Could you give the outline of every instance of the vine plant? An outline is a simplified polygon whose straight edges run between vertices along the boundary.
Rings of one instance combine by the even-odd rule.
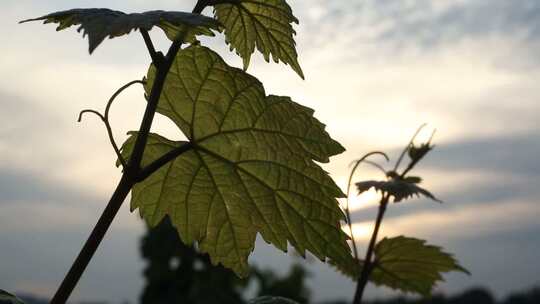
[[[307,251],[353,276],[359,283],[354,303],[360,303],[362,292],[369,278],[376,283],[405,290],[426,293],[440,276],[439,271],[462,270],[449,256],[419,240],[407,238],[384,239],[375,246],[377,231],[390,198],[397,202],[416,192],[433,197],[416,185],[417,180],[406,175],[431,147],[407,148],[413,160],[409,168],[398,176],[395,170],[387,173],[390,181],[357,183],[360,191],[373,187],[383,192],[376,228],[365,259],[359,260],[354,244],[354,258],[347,242],[349,238],[342,229],[342,222],[346,220],[351,224],[349,210],[342,211],[337,200],[346,196],[317,162],[324,163],[345,149],[326,132],[323,124],[313,117],[313,110],[294,102],[288,97],[267,95],[261,82],[245,71],[256,48],[267,61],[284,62],[304,79],[295,47],[293,23],[298,23],[289,5],[283,0],[198,0],[192,12],[156,11],[128,14],[107,9],[73,9],[50,14],[21,22],[42,20],[46,23],[58,23],[57,31],[77,25],[89,39],[89,53],[93,52],[107,37],[113,38],[139,30],[151,59],[151,64],[145,77],[130,82],[116,91],[106,105],[104,113],[89,109],[80,113],[79,122],[85,114],[96,114],[103,122],[123,173],[117,187],[99,220],[52,299],[51,304],[64,304],[74,289],[126,197],[131,191],[131,210],[138,210],[143,219],[154,227],[168,215],[184,243],[197,243],[200,251],[208,253],[214,265],[220,263],[242,277],[248,273],[248,257],[253,250],[257,233],[280,250],[287,251],[289,244],[303,256]],[[126,89],[134,84],[142,84],[145,90],[146,108],[138,131],[129,132],[129,137],[120,147],[115,142],[109,118],[109,111],[116,97]],[[214,36],[214,32],[223,32],[227,43],[243,60],[243,69],[231,67],[215,52],[198,41],[197,36]],[[150,131],[156,113],[166,116],[176,124],[187,140],[174,142]],[[160,28],[172,42],[166,54],[156,50],[149,32],[154,27]],[[412,263],[398,259],[409,254],[421,257]],[[214,17],[203,16],[202,11],[213,6]],[[258,303],[275,303],[286,300],[263,298]],[[417,270],[424,276],[407,276]],[[452,260],[451,266],[444,258]],[[1,297],[12,297],[6,293]]]
[[[426,143],[416,146],[414,142],[418,134],[425,127],[425,123],[416,132],[400,155],[393,168],[387,171],[380,164],[368,160],[369,156],[380,155],[389,161],[388,157],[385,153],[378,151],[368,153],[355,162],[349,176],[347,188],[347,199],[344,207],[351,238],[354,256],[354,262],[345,268],[342,264],[335,265],[341,272],[357,281],[353,304],[360,304],[366,286],[369,280],[377,285],[382,285],[407,292],[417,293],[425,296],[429,296],[436,282],[442,279],[441,272],[458,271],[470,274],[466,269],[459,265],[452,255],[446,253],[439,247],[426,244],[424,240],[403,236],[389,238],[385,237],[381,241],[377,242],[379,231],[387,208],[391,201],[398,203],[415,196],[424,196],[429,199],[442,203],[429,191],[419,186],[422,181],[422,177],[409,175],[410,171],[434,148],[431,144],[435,131]],[[359,194],[366,192],[372,188],[381,193],[377,216],[364,260],[359,258],[356,241],[354,237],[349,207],[349,192],[354,174],[361,163],[367,163],[382,171],[385,177],[383,181],[371,180],[358,182],[355,184]],[[399,173],[400,166],[406,154],[409,158],[409,164]]]

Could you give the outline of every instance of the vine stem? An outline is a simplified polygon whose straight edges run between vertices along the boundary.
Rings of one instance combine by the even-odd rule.
[[[131,190],[134,184],[140,181],[139,177],[142,171],[140,167],[144,151],[162,90],[169,70],[172,65],[176,55],[182,45],[182,41],[174,41],[170,47],[163,63],[156,66],[157,70],[156,77],[150,94],[145,112],[141,124],[135,145],[131,156],[119,182],[105,209],[73,264],[49,304],[65,304],[73,291],[104,237],[124,201]],[[199,15],[208,4],[207,0],[198,0],[198,2],[192,12]],[[142,31],[143,38],[147,46],[152,44],[150,38],[145,31]],[[150,54],[154,59],[156,56],[155,50],[149,49]],[[150,164],[151,168],[157,171],[157,166]]]
[[[374,229],[369,243],[361,273],[358,279],[357,285],[353,301],[353,304],[361,304],[364,291],[369,279],[369,277],[375,266],[375,261],[372,261],[377,239],[381,224],[389,202],[390,196],[389,194],[383,194],[380,203]],[[419,133],[427,124],[422,124],[413,135],[410,141],[401,154],[394,167],[394,172],[398,170],[399,166],[405,155]],[[408,172],[412,169],[417,162],[413,160],[398,177],[399,179],[403,179]],[[434,131],[428,143],[429,144],[434,136]]]
[[[357,285],[354,297],[353,304],[361,304],[363,293],[368,282],[369,277],[373,269],[374,263],[372,260],[375,247],[379,230],[388,204],[389,199],[389,195],[384,195],[381,199],[376,221],[375,225],[370,241],[360,276]]]

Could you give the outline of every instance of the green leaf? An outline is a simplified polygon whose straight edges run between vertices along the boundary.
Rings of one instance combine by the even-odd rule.
[[[222,23],[225,28],[226,41],[230,46],[231,50],[236,50],[236,53],[243,58],[244,64],[244,70],[248,68],[251,56],[256,47],[263,55],[267,63],[270,59],[270,54],[276,63],[281,61],[291,66],[294,71],[304,80],[304,76],[297,59],[296,44],[293,37],[296,33],[292,27],[292,23],[298,23],[297,18],[293,15],[291,7],[287,4],[285,0],[230,0],[231,3],[221,4],[216,4],[214,12],[216,18]]]
[[[423,240],[401,236],[391,238],[385,238],[378,243],[375,248],[375,267],[369,279],[376,285],[382,285],[407,292],[413,292],[426,296],[430,295],[433,288],[437,281],[443,281],[441,273],[453,271],[458,271],[470,274],[467,270],[460,266],[454,257],[450,254],[443,252],[440,247],[429,245]]]
[[[213,263],[221,263],[243,277],[248,272],[247,257],[253,251],[256,234],[260,233],[266,241],[285,251],[289,242],[304,256],[306,249],[322,260],[329,258],[338,262],[351,257],[346,234],[341,230],[340,221],[345,218],[335,198],[345,196],[325,171],[313,161],[327,162],[330,156],[343,152],[343,147],[328,135],[323,124],[313,117],[313,111],[292,101],[288,97],[266,96],[262,85],[257,79],[241,70],[228,66],[218,54],[205,47],[194,45],[179,51],[167,78],[158,106],[158,111],[176,123],[193,145],[193,149],[176,158],[134,187],[131,202],[132,209],[139,209],[141,215],[151,226],[155,226],[168,214],[186,244],[198,241],[200,250],[209,253]],[[164,154],[178,148],[183,142],[174,142],[151,133],[143,159],[144,167]],[[132,134],[121,150],[126,160],[131,153],[136,134]],[[151,66],[147,78],[147,94],[151,89],[155,76],[155,68]]]
[[[343,260],[338,263],[334,261],[329,261],[329,264],[335,268],[338,272],[356,282],[360,276],[364,264],[364,260],[355,259],[352,255],[349,259]]]
[[[158,26],[166,33],[170,40],[175,40],[183,36],[185,42],[194,42],[196,35],[206,35],[213,36],[212,30],[220,30],[219,22],[214,19],[197,14],[183,12],[165,11],[152,11],[141,13],[132,13],[128,14],[118,11],[101,8],[91,8],[89,9],[74,9],[52,13],[41,17],[21,21],[21,23],[40,20],[44,20],[44,23],[58,23],[57,32],[70,27],[73,25],[80,25],[78,31],[83,31],[83,37],[88,34],[89,38],[89,52],[92,53],[104,39],[108,37],[112,38],[128,34],[133,30],[142,29],[150,31],[153,26]]]
[[[409,179],[405,179],[393,178],[387,181],[376,181],[374,180],[364,181],[356,183],[357,188],[360,194],[372,188],[383,193],[384,194],[388,194],[394,197],[394,202],[399,202],[410,198],[416,195],[418,198],[421,195],[438,202],[443,203],[432,194],[432,193],[425,189],[420,187],[416,183],[422,181],[416,177],[412,177]]]
[[[0,303],[11,304],[24,304],[24,302],[18,298],[16,296],[5,291],[0,289]]]
[[[266,296],[262,296],[251,300],[247,303],[250,304],[298,304],[298,303],[290,299],[285,298],[281,297]]]

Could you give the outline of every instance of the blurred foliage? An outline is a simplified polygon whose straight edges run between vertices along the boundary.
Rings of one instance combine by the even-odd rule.
[[[536,304],[540,303],[540,286],[524,291],[516,292],[512,293],[500,301],[495,300],[494,296],[486,289],[482,288],[473,288],[454,296],[449,297],[442,295],[434,295],[433,297],[424,299],[408,299],[401,297],[384,300],[368,301],[364,301],[365,304]],[[18,296],[27,304],[46,304],[49,302],[44,299],[39,299],[34,296],[22,294]],[[349,304],[349,301],[329,301],[325,302],[314,302],[312,303],[327,304]],[[183,301],[180,303],[188,303]],[[92,302],[84,302],[88,304]],[[169,304],[173,304],[176,302],[172,302]],[[240,304],[246,302],[238,302]]]
[[[24,304],[21,300],[14,295],[5,291],[0,289],[0,304]]]
[[[442,295],[435,295],[429,298],[413,299],[401,297],[384,300],[364,301],[363,304],[536,304],[540,303],[540,287],[536,287],[523,292],[516,292],[511,294],[503,300],[497,301],[491,293],[487,289],[481,288],[472,288],[460,294],[449,297]],[[349,304],[349,301],[333,301],[321,303],[322,304]]]
[[[284,297],[290,299],[292,299],[301,304],[305,304],[309,303],[310,295],[310,291],[305,284],[305,279],[308,275],[305,269],[297,264],[292,266],[287,276],[283,277],[278,277],[272,270],[261,270],[257,267],[253,267],[252,276],[251,274],[250,279],[255,279],[259,285],[258,296],[266,296],[268,295]]]
[[[177,232],[168,218],[167,218],[154,228],[149,230],[142,242],[142,254],[148,264],[144,272],[146,283],[141,299],[141,304],[167,304],[180,303],[187,304],[191,303],[204,304],[210,303],[231,304],[239,304],[246,303],[245,294],[249,286],[253,284],[257,285],[256,296],[279,296],[294,300],[302,304],[309,303],[309,297],[310,293],[305,284],[307,273],[304,268],[299,265],[294,265],[286,276],[280,277],[270,270],[262,270],[254,266],[250,275],[245,279],[240,279],[231,271],[219,265],[212,265],[208,255],[199,253],[194,247],[185,245],[180,239]]]

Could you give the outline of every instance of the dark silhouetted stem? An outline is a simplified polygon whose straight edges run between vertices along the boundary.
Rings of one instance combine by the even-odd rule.
[[[53,304],[64,304],[77,284],[79,280],[105,235],[113,220],[130,190],[133,184],[124,175],[116,189],[103,213],[70,269],[50,303]]]
[[[142,171],[140,168],[143,154],[161,93],[169,70],[182,44],[182,40],[173,42],[168,51],[164,63],[155,62],[158,55],[155,50],[151,41],[150,37],[146,31],[141,30],[143,38],[157,69],[156,75],[139,131],[132,154],[129,160],[119,183],[108,204],[96,225],[60,286],[50,302],[50,304],[65,304],[78,282],[99,246],[123,202],[134,184],[139,181],[139,177]],[[192,13],[201,13],[208,3],[206,0],[199,0]],[[180,149],[175,152],[176,157],[189,149],[184,150]],[[149,171],[160,169],[155,164]],[[164,165],[165,163],[160,162],[159,164]]]
[[[163,56],[161,52],[156,52],[155,48],[149,34],[147,30],[143,29],[140,29],[140,31],[151,58],[155,66],[157,66],[161,65],[163,58]]]
[[[374,263],[372,260],[375,247],[379,230],[384,216],[389,199],[389,195],[384,195],[382,196],[374,229],[372,234],[364,262],[360,276],[357,283],[356,291],[354,297],[353,304],[360,304],[362,300],[364,290],[368,282],[369,277],[373,269]]]
[[[192,149],[193,145],[189,142],[184,142],[181,146],[165,154],[147,166],[142,169],[141,170],[138,176],[137,181],[142,181],[145,179],[164,165],[173,160],[182,154]]]

